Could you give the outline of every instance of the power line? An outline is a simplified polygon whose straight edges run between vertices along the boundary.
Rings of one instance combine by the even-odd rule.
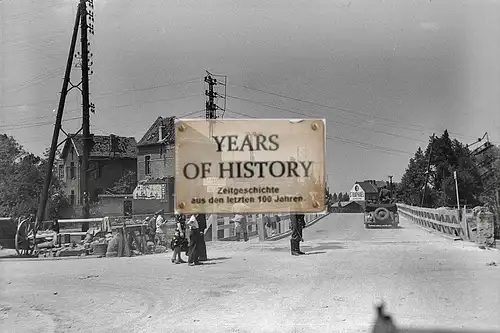
[[[327,121],[332,123],[336,123],[342,125],[360,129],[374,132],[388,135],[400,138],[408,139],[414,141],[418,141],[423,143],[427,143],[427,141],[420,140],[415,138],[396,134],[388,132],[361,127],[360,126],[332,120],[328,119]],[[302,112],[296,111],[286,108],[280,107],[273,105],[262,103],[248,99],[243,98],[229,95],[227,97],[248,102],[253,103],[267,107],[273,108],[292,113],[308,117],[312,114],[307,114]]]
[[[173,82],[165,84],[152,86],[144,88],[130,89],[114,92],[99,93],[91,94],[94,96],[105,96],[122,94],[132,92],[138,92],[157,89],[165,87],[183,84],[188,83],[193,83],[197,81],[201,81],[202,80],[196,77],[196,81],[193,79],[184,80],[184,81]],[[0,105],[0,108],[23,107],[26,106],[36,106],[40,104],[51,103],[56,102],[52,99],[49,100],[42,100],[33,102],[16,104]],[[100,100],[104,98],[94,98],[94,100]]]
[[[420,131],[424,130],[428,133],[430,133],[426,127],[420,125],[416,125],[383,117],[373,115],[365,113],[343,108],[336,107],[319,103],[297,98],[263,90],[233,83],[231,85],[271,95],[296,101],[299,102],[317,106],[334,110],[339,111],[350,114],[382,120],[403,125],[421,128],[421,130],[406,128],[407,130]],[[448,133],[467,138],[473,138],[473,137],[461,134],[461,133],[450,132]]]
[[[144,88],[133,89],[129,89],[117,92],[109,92],[96,94],[92,94],[97,96],[112,95],[121,94],[131,92],[137,92],[151,90],[166,87],[188,83],[200,82],[201,84],[201,79],[199,78],[194,77],[183,81],[173,82],[165,84],[157,85]]]
[[[349,144],[353,146],[363,148],[366,150],[376,150],[388,153],[394,155],[400,155],[398,156],[404,155],[415,156],[412,153],[405,151],[381,146],[367,143],[343,138],[331,135],[327,135],[326,138],[329,140],[338,141]],[[250,116],[243,113],[237,112],[230,109],[227,109],[228,112],[238,114],[242,116],[256,119],[257,117]]]
[[[193,97],[202,96],[201,92],[200,93],[193,94],[186,96],[182,96],[166,99],[159,99],[150,101],[146,101],[133,103],[122,105],[115,106],[107,109],[110,110],[126,107],[137,105],[147,104],[152,103],[157,103],[175,100],[192,98]],[[6,124],[8,125],[4,125],[0,126],[0,129],[4,129],[2,128],[7,127],[18,126],[14,124]],[[37,117],[34,119],[42,119],[46,118],[51,117],[51,115],[48,115],[44,116]],[[33,123],[28,125],[33,125],[35,128],[37,123]],[[77,110],[70,110],[72,111],[68,111],[65,113],[69,113],[73,111],[79,111]],[[41,122],[40,125],[45,125],[45,123]],[[21,121],[23,120],[17,120],[19,121],[17,122]],[[9,128],[4,128],[7,129]]]
[[[2,130],[17,130],[22,129],[39,127],[48,125],[52,125],[55,123],[52,121],[48,122],[42,122],[33,124],[21,125],[17,127],[6,128],[2,128]],[[62,120],[62,122],[65,122],[78,119],[81,119],[81,117],[72,117]]]
[[[178,116],[177,118],[181,118],[196,115],[194,118],[199,117],[204,115],[205,110],[204,109],[202,110],[198,110],[186,113]],[[143,124],[147,123],[151,124],[154,120],[146,120],[142,121],[137,121],[130,125],[119,125],[117,126],[117,130],[122,129],[126,129],[132,127],[137,124]],[[18,141],[23,144],[27,144],[35,142],[39,142],[41,139],[46,138],[43,136],[39,136],[35,138],[38,140],[24,141]],[[112,133],[110,132],[105,130],[92,124],[92,128],[93,127],[99,130],[104,133]],[[77,117],[73,118],[64,120],[62,121],[68,121],[72,120],[81,119],[81,117]],[[52,123],[48,123],[45,125],[50,125],[54,123]],[[111,131],[115,133],[118,131],[114,130],[116,131]],[[102,115],[102,112],[98,114]]]

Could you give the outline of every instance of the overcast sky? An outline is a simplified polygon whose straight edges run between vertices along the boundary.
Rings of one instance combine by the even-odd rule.
[[[327,119],[327,169],[331,191],[349,191],[354,181],[368,179],[386,180],[389,174],[399,180],[418,146],[425,147],[433,131],[440,135],[446,127],[453,137],[468,144],[488,131],[491,141],[500,143],[500,1],[472,0],[391,1],[383,0],[229,1],[95,0],[95,35],[91,37],[92,67],[91,98],[97,109],[91,120],[93,133],[141,137],[158,116],[204,116],[205,100],[203,78],[206,70],[228,76],[227,118],[282,118],[319,117]],[[29,151],[40,154],[50,145],[54,121],[78,0],[2,0],[0,7],[0,131],[13,136]],[[64,129],[72,133],[81,126],[80,96],[74,91],[69,94],[66,107]],[[72,73],[73,83],[80,82],[80,71],[75,68]]]

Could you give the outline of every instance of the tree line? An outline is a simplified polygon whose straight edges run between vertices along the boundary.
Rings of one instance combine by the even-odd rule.
[[[471,207],[487,204],[494,206],[495,199],[496,175],[500,176],[500,151],[499,147],[493,145],[483,154],[476,156],[472,153],[469,147],[456,139],[451,139],[446,129],[440,137],[431,137],[424,151],[420,146],[409,162],[401,181],[396,187],[395,194],[398,201],[409,205],[433,208],[440,207],[457,207],[457,202],[455,180],[454,175],[456,171],[460,205]],[[485,173],[491,174],[490,178],[484,177]]]

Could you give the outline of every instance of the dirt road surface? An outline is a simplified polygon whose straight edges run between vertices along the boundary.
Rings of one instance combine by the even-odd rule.
[[[399,229],[364,229],[361,216],[354,214],[332,214],[304,231],[305,242],[301,246],[307,255],[296,257],[289,255],[289,238],[273,242],[227,242],[207,243],[210,261],[202,266],[173,265],[169,260],[171,253],[128,258],[74,259],[0,259],[0,332],[300,332],[369,332],[374,318],[374,305],[381,299],[385,300],[388,312],[394,316],[397,325],[408,327],[425,327],[491,329],[500,331],[500,251],[479,249],[472,244],[450,240],[428,232],[403,219]]]

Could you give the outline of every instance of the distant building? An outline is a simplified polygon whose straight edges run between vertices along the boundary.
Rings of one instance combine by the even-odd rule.
[[[385,185],[385,182],[380,182],[368,180],[369,181],[363,181],[359,182],[359,181],[354,184],[349,193],[350,201],[360,201],[365,202],[371,200],[378,200],[379,187]]]
[[[151,199],[160,201],[160,207],[168,211],[174,211],[175,191],[174,187],[175,183],[176,166],[175,151],[175,121],[176,117],[158,117],[146,132],[137,145],[138,150],[137,165],[137,176],[138,184],[133,194],[134,199],[142,200]],[[207,156],[207,145],[213,149],[213,143],[207,135],[193,131],[189,142],[193,144],[190,152],[195,156]],[[141,212],[151,206],[158,207],[158,203],[150,202],[133,203],[137,206],[141,205]],[[216,156],[220,159],[220,153]],[[204,186],[201,182],[199,186]]]
[[[360,202],[352,201],[340,201],[333,204],[332,203],[331,211],[335,213],[362,213],[363,211],[363,207],[361,203]]]
[[[175,117],[170,117],[166,118],[158,117],[146,132],[137,145],[138,150],[137,169],[138,183],[149,178],[154,179],[167,179],[175,176]]]
[[[137,144],[135,138],[131,137],[122,137],[113,135],[105,136],[93,135],[93,145],[89,157],[89,169],[88,174],[89,198],[90,202],[96,202],[99,195],[114,184],[122,175],[126,171],[137,172]],[[57,163],[58,173],[58,177],[66,183],[65,191],[73,207],[78,206],[83,204],[83,199],[81,191],[82,185],[80,181],[81,167],[83,151],[83,135],[77,135],[66,141],[61,154],[60,159]]]

